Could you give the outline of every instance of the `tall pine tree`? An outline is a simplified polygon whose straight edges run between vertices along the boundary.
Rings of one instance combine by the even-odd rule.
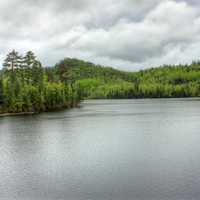
[[[21,62],[21,58],[18,53],[17,51],[13,50],[7,55],[7,56],[5,60],[4,61],[3,65],[4,69],[14,72],[16,69],[20,68]]]

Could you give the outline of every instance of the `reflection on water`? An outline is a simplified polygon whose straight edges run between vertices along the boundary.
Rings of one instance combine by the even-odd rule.
[[[29,116],[9,117],[0,118],[0,199],[11,200],[63,199],[76,200],[130,200],[166,200],[200,200],[200,144],[200,99],[148,99],[146,100],[95,100],[83,102],[80,108],[59,112]]]

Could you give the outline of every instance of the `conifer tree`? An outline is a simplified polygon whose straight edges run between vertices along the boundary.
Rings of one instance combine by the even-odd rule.
[[[24,57],[23,62],[24,69],[25,75],[25,77],[28,83],[31,83],[33,78],[32,76],[33,74],[32,75],[33,71],[33,68],[36,64],[37,62],[36,57],[32,51],[28,51]]]
[[[11,70],[13,72],[20,67],[21,63],[21,58],[18,53],[17,51],[13,50],[7,55],[7,56],[5,60],[4,61],[3,65],[5,69],[10,71]]]
[[[36,61],[36,57],[32,51],[28,51],[25,56],[24,59],[24,64],[26,68],[32,68],[34,64]]]

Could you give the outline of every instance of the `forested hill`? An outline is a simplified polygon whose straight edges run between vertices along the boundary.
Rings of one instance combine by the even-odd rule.
[[[53,67],[46,68],[47,72],[49,72],[49,77],[54,79],[55,81],[57,75],[57,79],[61,79],[65,80],[70,77],[70,78],[74,78],[75,80],[79,80],[91,78],[110,79],[121,79],[129,81],[131,81],[133,77],[132,78],[132,73],[117,70],[111,67],[107,67],[99,65],[96,65],[90,62],[87,62],[82,60],[71,58],[66,58],[58,63]]]
[[[200,95],[200,62],[194,62],[190,65],[163,66],[161,67],[144,70],[137,72],[125,72],[114,69],[109,67],[105,67],[94,65],[94,64],[75,59],[70,59],[68,58],[58,63],[54,68],[50,68],[47,70],[49,75],[50,80],[67,80],[73,82],[80,91],[82,97],[87,98],[160,98],[183,97],[196,97]]]
[[[135,72],[125,72],[114,69],[110,67],[104,67],[80,60],[67,58],[61,61],[52,67],[44,67],[31,50],[22,56],[14,50],[8,54],[3,64],[3,68],[0,73],[0,113],[42,112],[56,109],[72,107],[78,104],[81,99],[131,98],[161,98],[184,97],[196,97],[200,96],[200,63],[195,62],[190,65],[166,66]]]

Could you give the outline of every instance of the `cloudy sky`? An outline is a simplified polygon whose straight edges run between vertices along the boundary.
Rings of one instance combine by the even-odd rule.
[[[9,0],[0,2],[0,62],[2,62],[9,50],[16,49],[22,53],[28,50],[33,50],[45,65],[52,65],[64,57],[74,57],[91,61],[96,63],[114,67],[126,70],[133,70],[166,64],[190,63],[193,60],[199,59],[200,55],[200,3],[196,0],[92,0]]]

